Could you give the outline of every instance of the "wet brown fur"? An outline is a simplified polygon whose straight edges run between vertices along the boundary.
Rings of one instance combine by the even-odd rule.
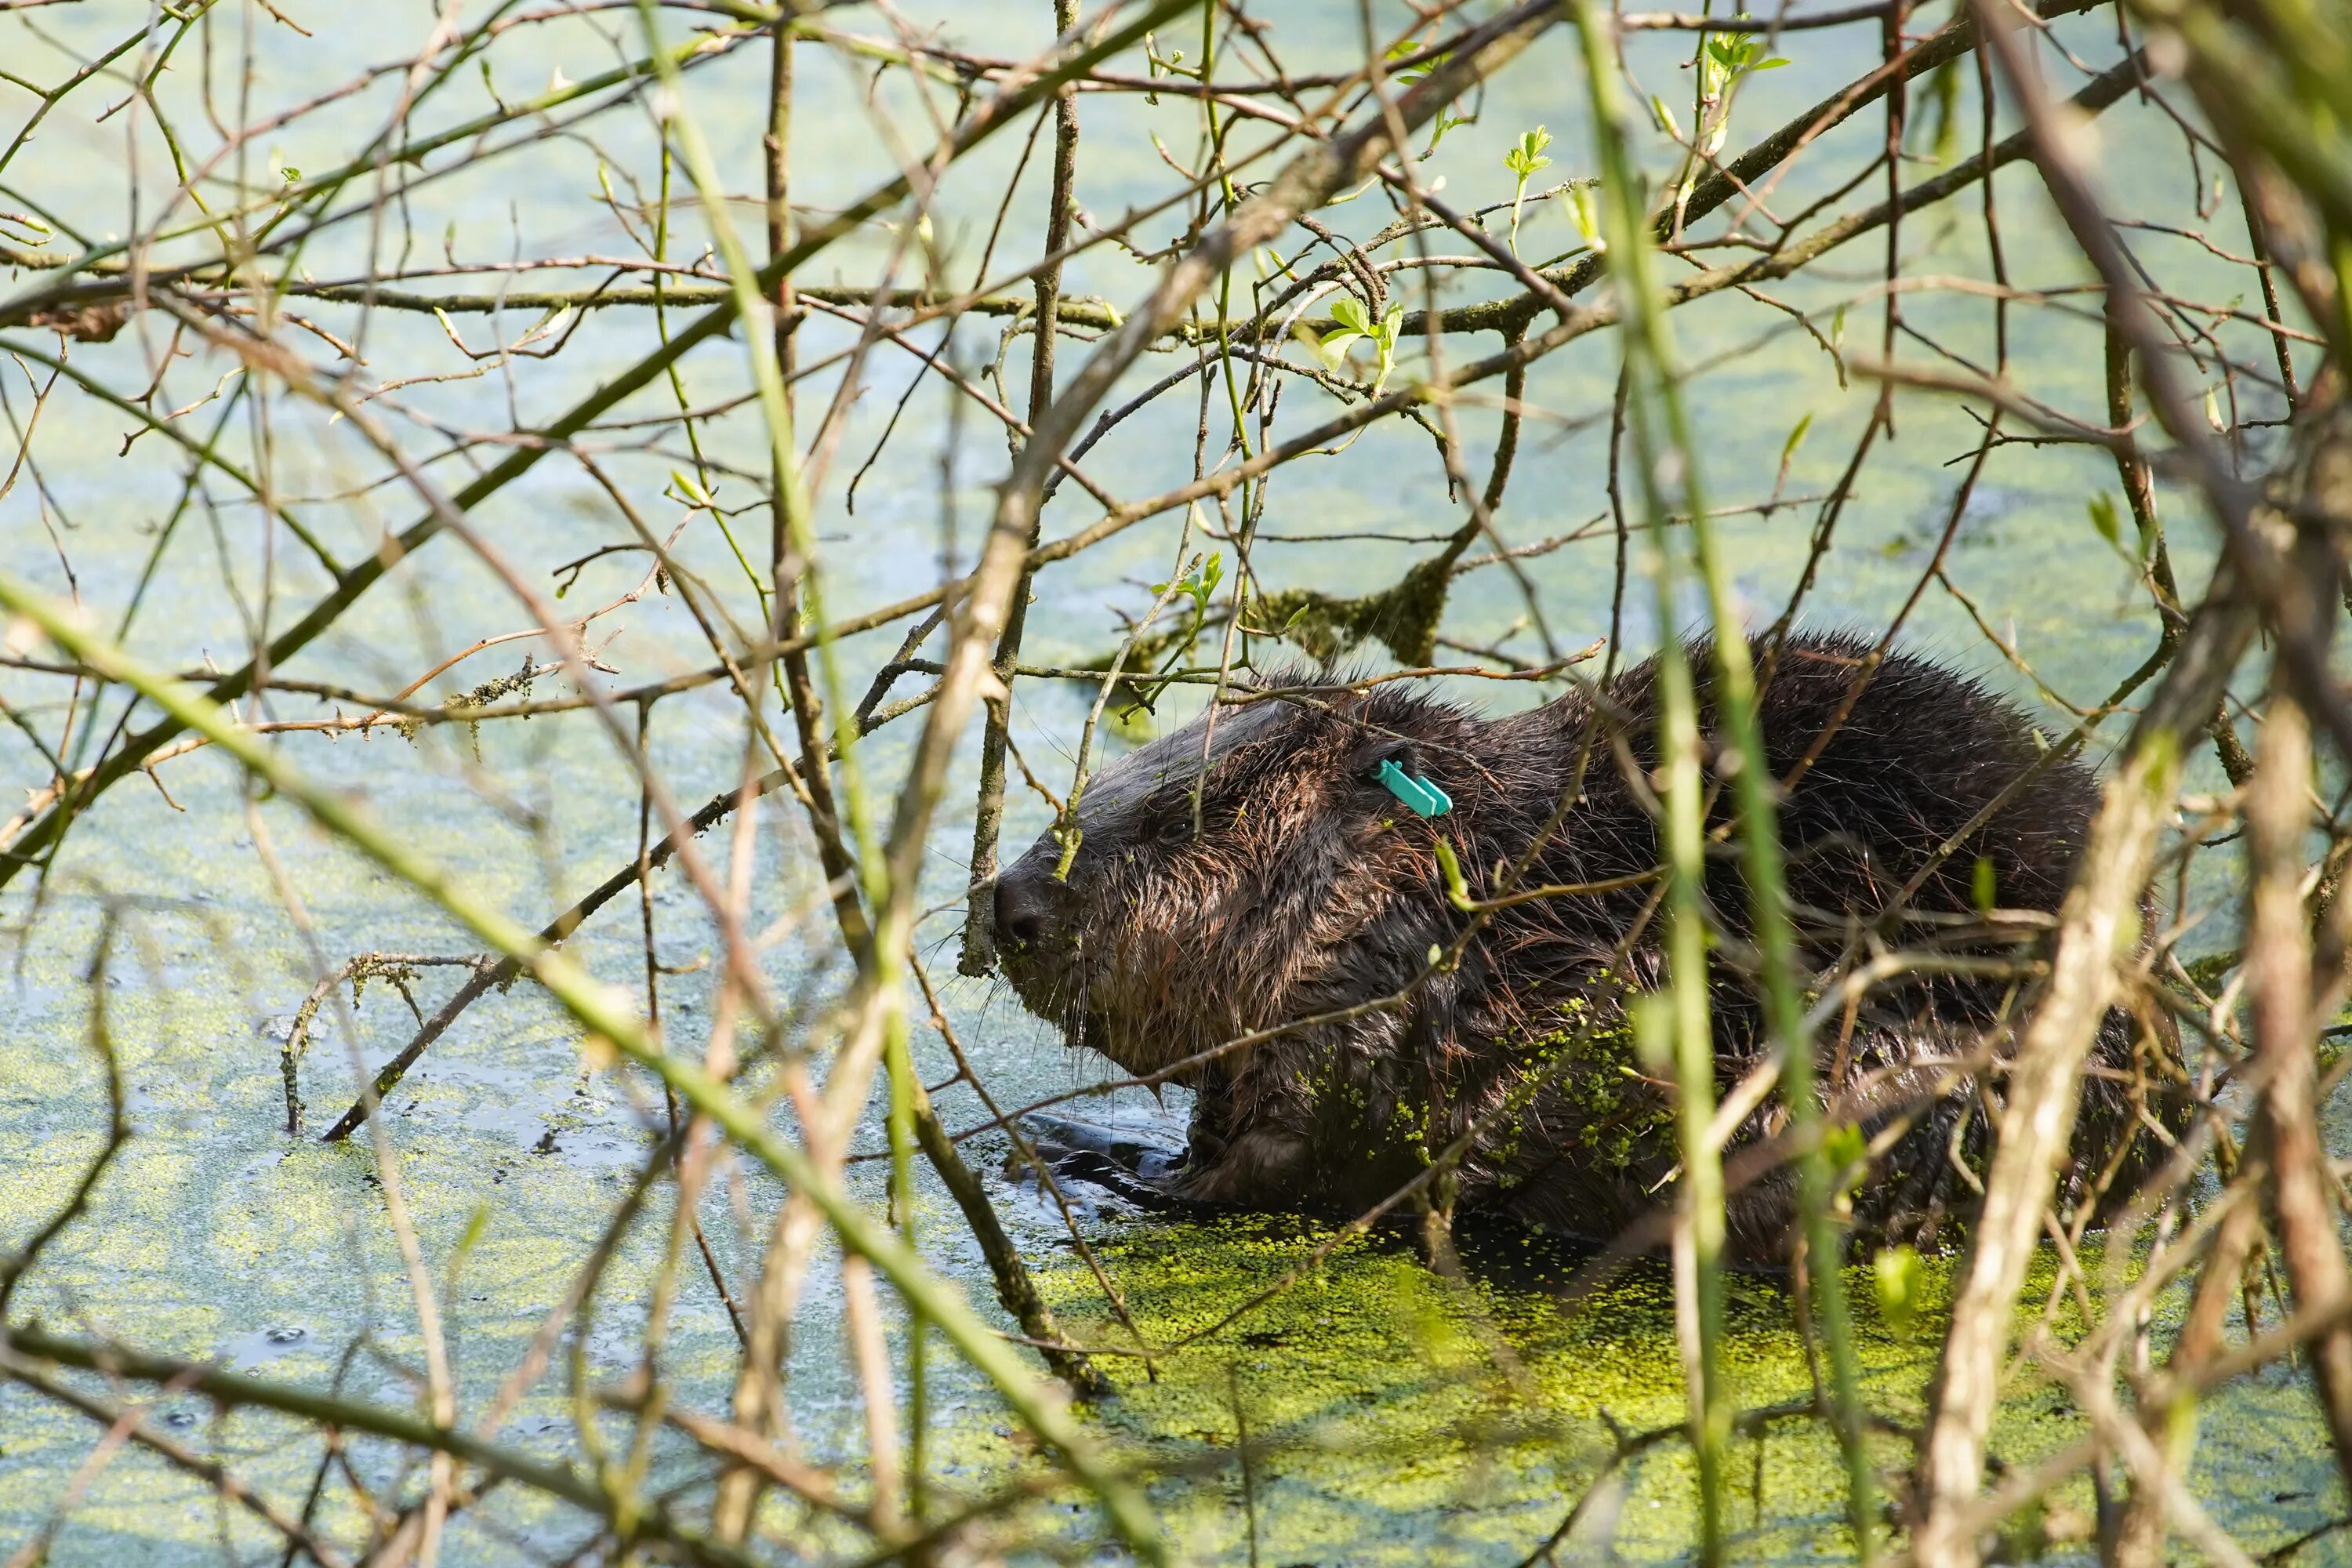
[[[1029,1007],[1134,1073],[1153,1073],[1242,1035],[1402,992],[1468,921],[1446,901],[1433,844],[1443,836],[1479,899],[1548,820],[1580,765],[1583,795],[1524,883],[1595,883],[1654,868],[1655,661],[1625,671],[1600,700],[1581,691],[1531,711],[1489,721],[1398,683],[1356,694],[1339,685],[1219,710],[1203,777],[1204,721],[1152,742],[1103,771],[1080,802],[1081,843],[1066,883],[1052,876],[1061,847],[1048,835],[1004,872],[997,895],[1007,974]],[[1670,1093],[1635,1058],[1628,999],[1663,983],[1654,882],[1614,892],[1548,899],[1496,913],[1453,972],[1431,976],[1402,1005],[1286,1033],[1181,1075],[1198,1094],[1181,1194],[1262,1208],[1364,1207],[1392,1192],[1469,1128],[1483,1127],[1458,1172],[1458,1202],[1592,1236],[1609,1236],[1666,1199],[1676,1165]],[[1818,974],[1876,944],[2031,958],[2039,932],[1973,919],[1980,858],[2002,909],[2056,911],[2096,803],[2094,777],[2072,762],[2049,766],[1925,881],[1906,919],[1885,909],[1930,853],[2039,758],[2030,721],[1975,682],[1926,659],[1896,654],[1883,665],[1782,805],[1781,826],[1806,966]],[[1974,1202],[1955,1160],[1981,1173],[1986,1116],[1977,1084],[1946,1070],[1981,1047],[2005,1052],[2020,982],[1947,977],[1890,984],[1815,1042],[1865,1132],[1893,1139],[1853,1198],[1855,1245],[1938,1242]],[[2095,1044],[2062,1201],[2127,1193],[2162,1152],[2138,1118],[2141,1104],[2178,1124],[2158,1086],[2179,1079],[2173,1037],[2115,1014]],[[1869,646],[1843,637],[1800,636],[1781,649],[1760,712],[1770,766],[1784,779],[1846,701]],[[1754,989],[1742,970],[1748,903],[1733,842],[1712,848],[1706,893],[1719,937],[1711,990],[1720,1094],[1754,1066],[1764,1045]],[[1735,1253],[1762,1262],[1784,1255],[1793,1189],[1784,1166],[1733,1194],[1728,1217]],[[1454,810],[1423,822],[1372,781],[1390,756],[1449,791]],[[1733,1152],[1770,1136],[1780,1114],[1769,1100],[1734,1137]],[[1710,824],[1728,819],[1728,790],[1712,790]],[[1702,731],[1715,719],[1701,673]]]

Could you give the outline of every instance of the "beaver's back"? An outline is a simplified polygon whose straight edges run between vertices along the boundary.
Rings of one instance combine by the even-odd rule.
[[[1991,901],[2002,907],[2054,912],[2063,899],[2097,800],[2096,781],[2079,762],[2053,759],[2027,714],[1973,679],[1922,657],[1895,652],[1871,669],[1872,643],[1850,635],[1792,636],[1771,660],[1759,653],[1759,724],[1774,777],[1796,780],[1780,803],[1779,816],[1794,902],[1846,915],[1873,915],[1933,861],[1910,907],[1950,913],[1973,910],[1983,892],[1975,862],[1990,862]],[[1644,769],[1656,766],[1656,660],[1626,671],[1609,694],[1627,722],[1627,739]],[[1712,743],[1718,731],[1712,648],[1703,642],[1687,648],[1696,685],[1702,733]],[[1730,790],[1719,791],[1710,818],[1718,824],[1733,816]]]
[[[1983,904],[2055,913],[2098,803],[2095,777],[2074,761],[2053,758],[2024,712],[1973,680],[1923,658],[1896,654],[1870,670],[1871,643],[1832,634],[1790,637],[1768,670],[1759,713],[1769,765],[1788,786],[1778,811],[1790,899],[1810,971],[1853,952],[1863,927],[1890,944],[2029,958],[2032,931],[1956,925]],[[1497,918],[1488,944],[1492,1094],[1528,1069],[1521,1044],[1531,1037],[1590,1058],[1531,1108],[1486,1172],[1488,1200],[1551,1224],[1609,1232],[1649,1207],[1678,1163],[1667,1094],[1627,1077],[1625,1030],[1610,999],[1667,983],[1654,885],[1607,895],[1541,900]],[[1944,1217],[1973,1205],[1949,1154],[1974,1162],[1983,1150],[1982,1126],[1965,1126],[1967,1091],[1932,1095],[1935,1069],[1989,1036],[2003,1052],[2017,986],[2000,977],[1899,982],[1870,998],[1851,1036],[1816,1043],[1825,1075],[1843,1063],[1848,1085],[1881,1068],[1866,1132],[1914,1119],[1857,1203],[1857,1242],[1934,1238]],[[1549,768],[1524,770],[1518,821],[1558,795],[1581,753],[1585,795],[1535,874],[1548,882],[1591,882],[1657,866],[1658,837],[1645,778],[1658,764],[1655,659],[1630,668],[1604,694],[1610,724],[1596,724],[1591,702],[1573,698],[1491,727],[1503,752],[1550,758]],[[1753,1065],[1767,1045],[1754,981],[1721,951],[1710,973],[1720,1093]],[[2074,1148],[2078,1173],[2104,1166],[2137,1122],[2130,1092],[2108,1079],[2088,1081]],[[1791,1196],[1785,1170],[1732,1199],[1734,1247],[1756,1258],[1777,1253]],[[1711,919],[1737,936],[1752,928],[1737,840],[1712,846],[1706,887]],[[1717,731],[1711,647],[1689,646],[1711,766]],[[2118,1013],[2104,1026],[2094,1060],[2112,1071],[2129,1069],[2135,1056],[2130,1021]],[[1732,791],[1713,788],[1711,825],[1734,818]],[[2132,1187],[2137,1158],[2119,1171],[2118,1191]],[[1762,1131],[1762,1111],[1737,1142]],[[1475,1027],[1463,1044],[1482,1052]]]

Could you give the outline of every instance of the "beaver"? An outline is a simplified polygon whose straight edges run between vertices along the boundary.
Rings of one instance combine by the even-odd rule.
[[[1126,754],[1087,784],[1074,814],[1078,844],[1062,877],[1063,838],[1049,831],[999,877],[992,894],[1003,972],[1026,1007],[1135,1075],[1168,1073],[1196,1094],[1187,1155],[1163,1184],[1175,1197],[1265,1209],[1366,1208],[1470,1135],[1450,1175],[1454,1205],[1603,1237],[1659,1207],[1679,1167],[1670,1075],[1640,1059],[1633,1005],[1664,981],[1656,767],[1659,664],[1654,658],[1537,709],[1489,719],[1406,681],[1364,686],[1323,670],[1262,676],[1209,715]],[[1839,964],[1895,947],[2027,959],[2050,921],[1987,920],[1987,910],[2057,911],[2098,799],[2089,769],[2053,759],[2027,715],[1973,679],[1930,659],[1839,635],[1810,633],[1756,647],[1765,752],[1783,791],[1779,818],[1802,967],[1818,985]],[[1969,1215],[1986,1150],[1987,1110],[1959,1058],[2009,1048],[2022,981],[1983,973],[1894,977],[1816,1040],[1823,1080],[1878,1154],[1848,1198],[1854,1249],[1902,1241],[1929,1248]],[[2180,1125],[2177,1034],[2116,1012],[2095,1044],[2060,1202],[2126,1196],[2162,1155],[2148,1123]],[[1704,905],[1714,936],[1710,987],[1718,1096],[1769,1049],[1747,940],[1751,905],[1710,748]],[[1786,1258],[1795,1184],[1783,1161],[1731,1194],[1726,1221],[1734,1256],[1766,1265]],[[1578,791],[1517,886],[1580,889],[1489,910],[1456,960],[1430,972],[1474,918],[1451,901],[1436,844],[1449,845],[1472,900],[1488,899],[1505,861],[1522,853]],[[1452,806],[1424,819],[1391,792],[1389,763],[1450,796]],[[1710,646],[1700,640],[1684,650],[1697,679],[1702,737],[1714,733]],[[1769,1100],[1736,1132],[1729,1153],[1768,1141],[1784,1114]],[[1935,853],[2023,777],[2027,780],[1940,861]],[[1308,1018],[1321,1020],[1219,1053],[1234,1037]]]

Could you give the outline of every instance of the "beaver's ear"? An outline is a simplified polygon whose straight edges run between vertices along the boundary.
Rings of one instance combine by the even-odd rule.
[[[1365,734],[1344,753],[1341,773],[1349,780],[1374,789],[1381,788],[1381,774],[1385,763],[1393,761],[1408,773],[1416,772],[1415,748],[1410,741],[1392,735]]]

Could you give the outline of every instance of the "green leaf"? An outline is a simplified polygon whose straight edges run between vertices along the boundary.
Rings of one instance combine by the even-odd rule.
[[[1442,871],[1447,900],[1462,912],[1470,912],[1473,907],[1458,861],[1451,846],[1441,837],[1433,840],[1434,852]]]
[[[2097,532],[2112,547],[2120,549],[2120,529],[2116,505],[2112,494],[2103,491],[2089,499],[2087,508],[2091,522]]]
[[[1435,122],[1427,153],[1433,155],[1446,132],[1456,127],[1478,123],[1478,116],[1475,114],[1453,115],[1441,111]]]
[[[1397,336],[1404,310],[1401,303],[1392,303],[1372,335],[1378,353],[1379,363],[1374,384],[1375,395],[1384,390],[1393,368]]]
[[[1918,1253],[1908,1245],[1878,1250],[1874,1259],[1874,1281],[1882,1319],[1897,1339],[1907,1340],[1918,1318],[1927,1285],[1927,1268]]]
[[[1343,294],[1332,304],[1331,316],[1345,329],[1359,334],[1369,335],[1373,328],[1363,303],[1352,295]]]
[[[1683,132],[1671,107],[1659,96],[1652,94],[1650,103],[1657,124],[1677,142],[1684,141]]]
[[[1393,79],[1409,86],[1417,84],[1451,58],[1451,50],[1395,72]],[[1392,60],[1408,58],[1425,47],[1421,41],[1409,39],[1401,42],[1389,50],[1386,58]]]
[[[1540,125],[1523,133],[1517,146],[1507,151],[1504,157],[1505,165],[1517,175],[1521,185],[1536,172],[1549,165],[1551,161],[1542,153],[1551,140],[1548,129]]]
[[[1971,903],[1980,912],[1989,912],[1997,906],[1996,868],[1988,857],[1979,855],[1975,858],[1971,879]]]
[[[1786,439],[1780,458],[1780,464],[1783,469],[1789,466],[1805,440],[1813,415],[1809,411],[1797,423]]]
[[[478,1204],[447,1261],[445,1269],[445,1284],[454,1289],[466,1263],[487,1232],[491,1219],[491,1206],[485,1201]]]
[[[1867,1140],[1860,1129],[1850,1122],[1834,1128],[1823,1141],[1822,1148],[1834,1174],[1843,1184],[1843,1190],[1850,1192],[1860,1184],[1866,1173],[1863,1167],[1867,1152]]]
[[[1595,249],[1605,248],[1605,242],[1601,235],[1593,188],[1589,183],[1566,186],[1565,194],[1576,226],[1581,238]]]
[[[1631,1010],[1633,1038],[1638,1059],[1653,1075],[1663,1076],[1672,1066],[1674,1023],[1672,997],[1663,993],[1644,992],[1634,997]]]

